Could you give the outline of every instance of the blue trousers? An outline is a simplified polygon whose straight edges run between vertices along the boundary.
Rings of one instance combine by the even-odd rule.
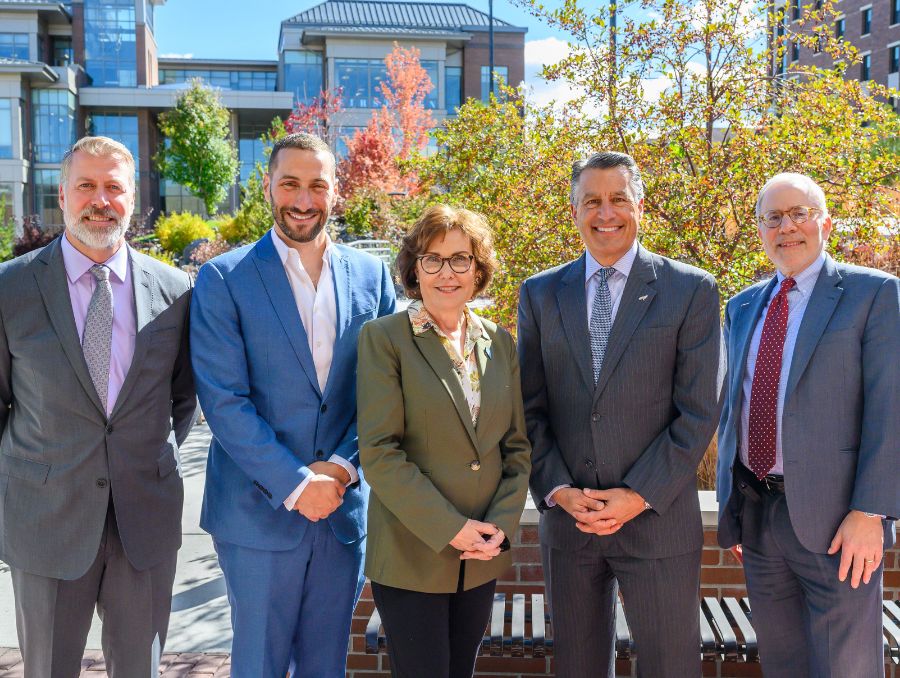
[[[215,546],[224,575],[231,612],[233,638],[231,671],[233,678],[284,678],[289,669],[293,678],[344,678],[352,614],[364,582],[362,570],[365,539],[347,545],[338,541],[326,520],[311,524],[298,547],[285,551],[258,550],[215,540]]]

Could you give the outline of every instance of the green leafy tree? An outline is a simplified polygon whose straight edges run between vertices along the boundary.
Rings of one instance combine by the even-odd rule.
[[[228,191],[238,173],[239,166],[237,150],[229,130],[230,113],[221,103],[216,92],[205,86],[198,80],[194,80],[188,89],[179,96],[174,108],[159,115],[159,128],[165,139],[154,159],[162,176],[180,184],[203,202],[209,215],[214,214],[218,205],[226,198]]]
[[[221,225],[219,229],[219,234],[223,239],[232,244],[241,244],[256,241],[273,225],[272,211],[265,199],[262,183],[263,169],[258,163],[256,169],[241,189],[242,193],[242,201],[239,209],[231,220]]]
[[[13,248],[15,240],[15,226],[14,221],[8,210],[5,196],[0,196],[0,262],[6,261],[13,258]]]

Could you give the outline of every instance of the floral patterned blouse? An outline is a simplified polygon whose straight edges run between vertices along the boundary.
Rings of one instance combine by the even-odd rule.
[[[466,322],[466,333],[463,356],[459,355],[458,346],[445,335],[425,308],[421,301],[417,300],[410,303],[407,310],[414,334],[421,335],[431,329],[436,333],[450,358],[470,409],[473,425],[477,424],[481,401],[480,375],[477,364],[475,352],[475,344],[478,339],[487,336],[483,325],[476,315],[470,311],[468,307],[464,307]]]

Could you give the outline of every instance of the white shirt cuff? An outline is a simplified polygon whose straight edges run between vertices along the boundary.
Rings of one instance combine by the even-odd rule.
[[[288,497],[283,503],[286,509],[293,510],[295,503],[311,480],[312,476],[310,475],[300,483],[297,487]]]
[[[351,485],[359,481],[359,477],[357,469],[347,460],[333,453],[330,458],[326,461],[337,464],[343,467],[347,471],[350,476],[350,481],[345,485],[347,486]]]
[[[556,507],[556,502],[550,498],[560,489],[570,488],[572,485],[564,484],[555,487],[548,493],[544,499],[545,505],[549,508]]]

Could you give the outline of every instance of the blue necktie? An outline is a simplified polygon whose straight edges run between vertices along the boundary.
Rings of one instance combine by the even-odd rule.
[[[607,282],[609,277],[616,270],[612,268],[600,268],[595,274],[598,278],[596,293],[593,300],[589,326],[594,382],[597,382],[602,365],[612,324],[612,303],[611,296]]]

